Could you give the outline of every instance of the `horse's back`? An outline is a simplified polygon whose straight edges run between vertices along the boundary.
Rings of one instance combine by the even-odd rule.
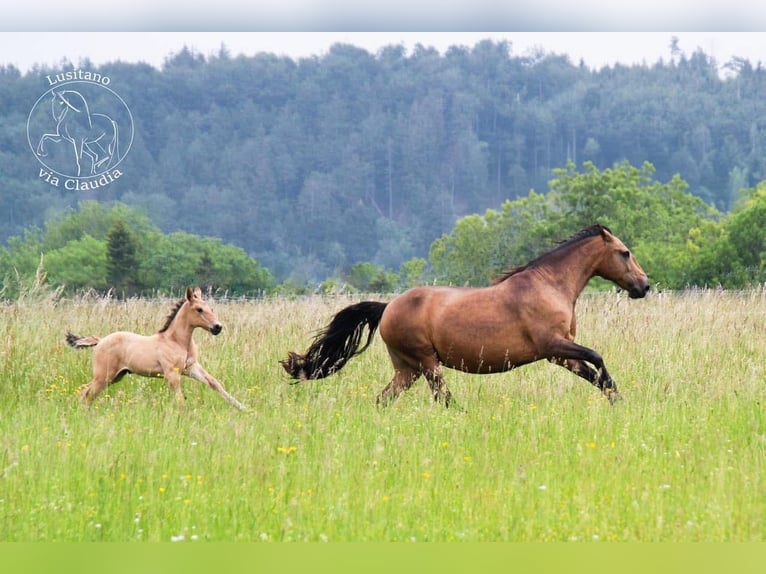
[[[435,355],[445,366],[470,372],[498,372],[535,360],[536,353],[529,335],[529,324],[524,307],[503,287],[495,286],[480,288],[438,287],[419,287],[409,290],[390,302],[381,320],[380,333],[390,350],[409,358],[408,363],[425,362]]]
[[[111,364],[118,366],[117,370],[128,370],[137,374],[154,375],[162,371],[159,359],[158,347],[159,343],[157,335],[147,336],[127,331],[118,331],[105,336],[94,349],[94,359],[107,361]]]

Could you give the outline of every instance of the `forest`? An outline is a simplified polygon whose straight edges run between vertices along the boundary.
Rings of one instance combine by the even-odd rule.
[[[699,49],[688,55],[669,39],[668,58],[654,63],[593,69],[553,53],[514,54],[512,42],[483,41],[471,47],[456,46],[443,53],[420,45],[410,52],[393,44],[374,54],[350,45],[336,44],[324,55],[296,60],[268,53],[234,57],[222,46],[218,54],[205,57],[187,48],[168,56],[161,70],[145,64],[64,62],[60,69],[38,68],[23,74],[12,66],[0,68],[0,272],[6,294],[20,276],[33,277],[40,269],[41,253],[59,251],[46,265],[49,278],[83,265],[72,262],[99,261],[94,280],[69,275],[60,281],[70,287],[106,289],[116,282],[129,291],[160,287],[150,268],[168,254],[155,254],[161,244],[176,250],[191,249],[197,258],[176,274],[177,284],[211,267],[216,257],[239,262],[240,279],[228,281],[220,268],[212,281],[236,292],[345,281],[363,288],[395,289],[423,280],[476,284],[573,232],[576,225],[601,221],[634,246],[662,285],[675,288],[693,285],[739,286],[762,281],[766,246],[762,238],[766,168],[766,70],[740,57],[719,63]],[[29,111],[54,78],[72,78],[81,70],[106,78],[131,111],[134,127],[130,150],[120,165],[120,177],[94,189],[69,190],[46,183],[26,135]],[[116,237],[132,237],[142,274],[129,280],[117,271]],[[69,235],[55,232],[99,217],[111,226],[75,227]],[[78,255],[62,264],[61,255],[76,247]],[[469,250],[467,237],[486,239]]]

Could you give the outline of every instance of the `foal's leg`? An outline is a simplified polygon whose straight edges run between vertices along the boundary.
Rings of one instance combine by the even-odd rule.
[[[561,339],[553,344],[548,351],[550,362],[563,366],[575,374],[587,380],[602,391],[612,404],[620,398],[617,386],[607,370],[602,357],[595,351],[566,339]],[[586,362],[594,366],[595,370],[586,364]]]
[[[195,362],[187,369],[185,374],[201,382],[205,383],[211,388],[216,391],[229,403],[240,410],[245,410],[245,407],[236,399],[227,392],[222,384],[208,373],[200,364]]]
[[[113,369],[104,368],[100,366],[96,366],[93,373],[93,377],[79,393],[79,399],[83,404],[88,405],[109,385],[120,381],[128,371],[116,371]],[[94,362],[97,360],[94,356]]]
[[[181,370],[177,367],[175,367],[164,373],[164,377],[174,394],[175,399],[179,406],[183,406],[185,403],[185,398],[181,386]]]

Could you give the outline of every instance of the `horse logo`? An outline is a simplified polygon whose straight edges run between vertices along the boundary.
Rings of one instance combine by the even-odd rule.
[[[93,189],[112,181],[121,175],[116,168],[127,155],[133,140],[133,120],[129,109],[117,94],[102,84],[89,81],[76,81],[57,84],[42,95],[32,108],[27,124],[28,140],[36,158],[44,166],[39,176],[54,185],[59,186],[59,176],[66,178],[64,188],[69,189]]]
[[[71,144],[77,177],[81,177],[84,155],[90,159],[89,175],[97,175],[119,161],[119,131],[118,124],[106,114],[91,113],[87,101],[80,92],[73,90],[52,91],[51,106],[51,113],[56,122],[56,131],[52,133],[45,133],[40,137],[36,151],[39,157],[47,157],[46,142],[60,143],[64,139]]]

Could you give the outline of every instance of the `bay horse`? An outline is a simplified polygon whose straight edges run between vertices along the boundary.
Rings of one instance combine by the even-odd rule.
[[[385,406],[410,387],[422,374],[427,379],[434,400],[449,407],[451,395],[443,376],[443,367],[478,374],[498,373],[543,359],[562,366],[596,386],[612,403],[619,398],[618,389],[598,352],[574,342],[576,331],[575,303],[591,277],[601,276],[628,292],[629,298],[643,298],[651,288],[647,276],[629,249],[607,227],[597,224],[584,229],[527,264],[515,267],[498,278],[489,286],[477,288],[426,286],[412,288],[388,302],[365,301],[343,308],[316,336],[304,355],[292,352],[280,362],[289,375],[298,381],[324,378],[338,371],[353,357],[367,349],[378,327],[395,370],[392,380],[377,396],[377,404]],[[362,337],[365,326],[369,332],[362,346]]]
[[[114,332],[103,338],[92,336],[81,337],[68,332],[66,342],[73,348],[95,347],[93,354],[93,377],[81,391],[80,400],[87,405],[108,385],[118,382],[125,374],[133,373],[148,377],[164,376],[180,405],[185,401],[181,387],[181,376],[185,375],[204,383],[217,392],[230,404],[243,411],[245,407],[225,390],[224,386],[207,372],[198,361],[198,348],[192,337],[194,329],[199,327],[217,336],[224,327],[203,297],[200,289],[188,287],[184,298],[177,302],[168,315],[164,326],[154,335],[146,336],[124,331]]]

